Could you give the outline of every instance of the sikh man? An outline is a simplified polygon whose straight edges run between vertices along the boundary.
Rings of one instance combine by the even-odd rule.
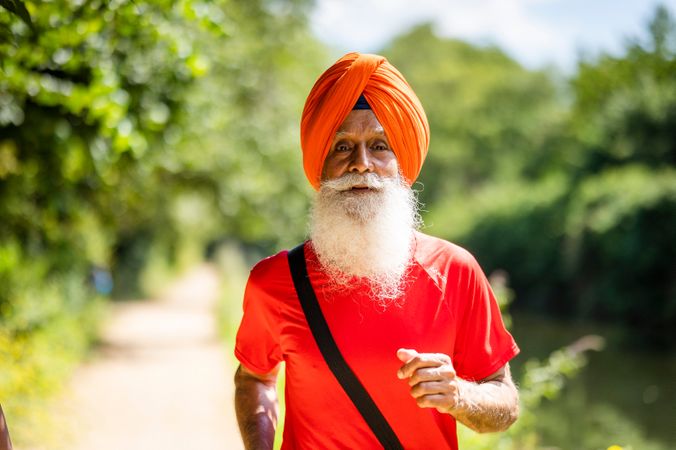
[[[364,413],[329,366],[297,293],[289,252],[284,251],[259,262],[250,273],[244,297],[244,313],[236,339],[235,355],[241,363],[235,376],[237,417],[246,449],[272,449],[278,415],[276,381],[280,363],[285,362],[285,388],[286,410],[282,449],[457,449],[456,420],[480,433],[506,430],[518,416],[518,394],[511,378],[508,363],[520,350],[505,328],[494,295],[477,261],[463,248],[417,231],[420,224],[412,183],[417,179],[429,145],[429,127],[422,105],[402,75],[382,56],[349,52],[321,75],[308,96],[301,119],[301,142],[305,175],[317,192],[311,213],[308,240],[299,250],[306,266],[306,276],[340,354],[394,434],[395,445],[386,445]]]

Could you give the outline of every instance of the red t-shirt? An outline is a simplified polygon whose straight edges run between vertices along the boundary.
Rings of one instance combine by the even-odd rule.
[[[327,294],[329,282],[309,244],[305,246],[309,277],[333,336],[345,359],[378,406],[406,449],[457,449],[456,424],[453,417],[430,408],[419,408],[410,393],[407,381],[396,378],[401,364],[396,355],[397,348],[411,348],[419,352],[442,353],[449,355],[459,378],[475,381],[488,377],[502,367],[520,351],[504,326],[498,306],[487,280],[475,259],[465,250],[451,243],[416,232],[413,258],[404,301],[383,309],[369,299],[364,288],[359,286]],[[242,364],[255,373],[269,373],[283,360],[286,364],[286,413],[282,449],[372,449],[383,448],[328,368],[314,340],[294,289],[287,258],[287,250],[258,262],[251,271],[244,298],[244,314],[236,339],[235,355]]]

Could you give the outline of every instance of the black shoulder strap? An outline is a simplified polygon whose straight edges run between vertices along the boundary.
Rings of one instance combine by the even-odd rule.
[[[304,252],[304,243],[289,251],[288,258],[293,282],[307,321],[320,350],[330,369],[344,390],[350,398],[385,450],[403,450],[403,446],[375,403],[346,362],[336,344],[321,310],[308,276]]]

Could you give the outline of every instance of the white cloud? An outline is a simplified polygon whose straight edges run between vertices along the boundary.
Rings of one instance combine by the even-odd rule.
[[[483,0],[475,2],[450,2],[456,3],[455,7],[447,8],[437,20],[438,30],[442,35],[463,38],[476,42],[487,42],[499,45],[528,65],[535,65],[548,55],[556,54],[566,49],[565,33],[558,32],[529,13],[528,6],[535,1],[503,0]]]

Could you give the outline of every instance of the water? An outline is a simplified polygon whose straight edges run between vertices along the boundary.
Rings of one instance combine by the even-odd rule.
[[[607,346],[602,352],[588,354],[588,364],[566,387],[557,399],[544,402],[537,413],[538,429],[546,446],[565,450],[604,449],[614,444],[637,450],[676,450],[676,352],[659,352],[652,348],[640,348],[634,345],[630,332],[616,327],[562,322],[551,319],[517,313],[512,315],[512,332],[523,352],[512,363],[515,379],[519,379],[523,364],[530,358],[544,359],[553,351],[585,335],[594,334],[605,337]]]

